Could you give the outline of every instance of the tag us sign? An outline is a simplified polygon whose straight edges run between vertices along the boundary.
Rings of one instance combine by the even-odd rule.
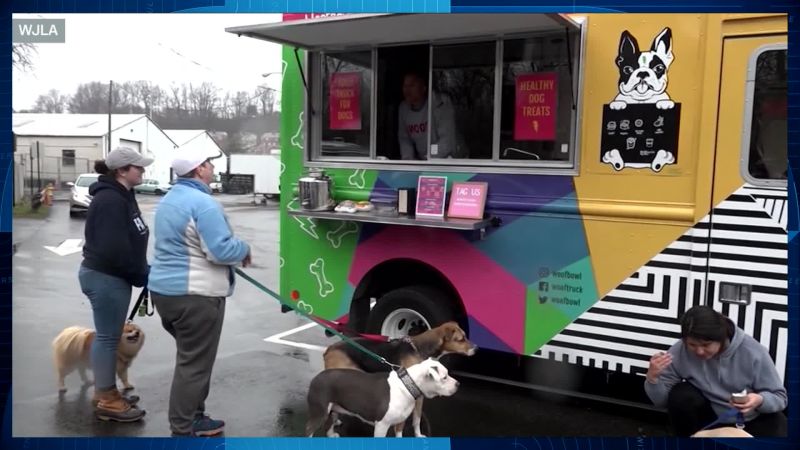
[[[65,19],[12,19],[12,43],[65,43]]]

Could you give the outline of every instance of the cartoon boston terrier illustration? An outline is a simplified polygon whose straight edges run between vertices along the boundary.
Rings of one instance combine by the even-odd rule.
[[[616,62],[619,71],[618,94],[608,106],[613,110],[623,110],[630,104],[650,104],[661,110],[673,109],[675,105],[667,92],[668,78],[668,70],[674,59],[672,48],[672,30],[666,27],[656,36],[649,51],[640,51],[637,39],[626,29],[621,35]],[[651,163],[625,162],[619,149],[614,149],[603,154],[602,162],[609,164],[618,171],[626,167],[637,168],[648,167],[658,173],[665,165],[675,163],[675,158],[672,152],[662,149],[657,151]]]
[[[672,109],[674,105],[666,91],[668,82],[667,74],[669,67],[674,59],[672,51],[672,34],[670,28],[664,28],[655,38],[649,51],[641,52],[636,39],[626,30],[622,33],[616,61],[620,75],[618,86],[619,93],[610,104],[610,108],[615,110],[624,109],[629,104],[655,104],[658,109]]]

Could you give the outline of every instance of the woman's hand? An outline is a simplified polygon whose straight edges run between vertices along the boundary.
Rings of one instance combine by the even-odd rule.
[[[659,352],[652,356],[650,360],[650,364],[646,375],[647,381],[653,384],[657,383],[660,375],[663,371],[672,361],[672,357],[670,353],[666,352]]]
[[[760,406],[763,402],[763,398],[760,394],[754,393],[748,393],[746,402],[740,403],[735,403],[730,400],[730,405],[735,408],[736,408],[741,412],[746,414],[754,410]]]

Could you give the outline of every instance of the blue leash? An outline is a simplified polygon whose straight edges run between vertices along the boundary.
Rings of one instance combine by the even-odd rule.
[[[733,417],[736,416],[736,428],[743,429],[745,424],[744,415],[737,408],[731,408],[723,413],[714,421],[705,427],[700,431],[709,429],[717,425],[723,424],[723,420],[724,421]]]

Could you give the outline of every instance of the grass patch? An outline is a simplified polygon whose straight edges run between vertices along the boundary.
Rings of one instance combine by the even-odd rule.
[[[13,217],[17,218],[21,218],[44,219],[48,217],[51,208],[43,204],[34,210],[28,202],[21,202],[14,206],[13,211]]]

